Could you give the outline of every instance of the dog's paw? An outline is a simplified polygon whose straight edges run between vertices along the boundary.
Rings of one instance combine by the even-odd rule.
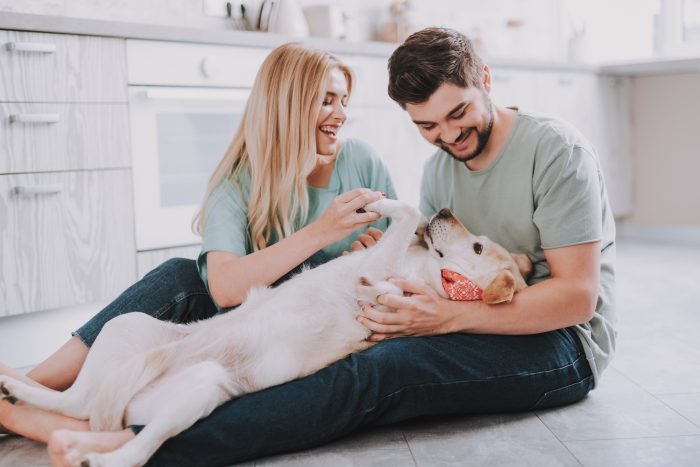
[[[358,301],[360,301],[376,305],[378,296],[388,293],[392,293],[398,295],[402,295],[403,291],[397,286],[387,281],[379,281],[374,283],[365,277],[361,277],[356,287],[356,297]]]
[[[87,453],[80,462],[79,467],[107,467],[114,464],[107,462],[105,462],[105,455],[100,453]]]
[[[16,396],[15,383],[17,382],[12,378],[4,375],[0,377],[0,393],[2,400],[5,400],[11,404],[15,404],[19,400]]]

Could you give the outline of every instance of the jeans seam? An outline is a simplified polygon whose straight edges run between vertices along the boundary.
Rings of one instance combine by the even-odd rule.
[[[372,407],[361,412],[363,416],[373,411],[385,400],[408,389],[430,387],[436,387],[467,383],[483,382],[496,380],[506,378],[544,374],[564,370],[573,366],[585,356],[581,355],[572,362],[564,366],[553,369],[538,372],[522,373],[516,373],[508,375],[502,375],[489,378],[454,381],[447,382],[427,383],[410,385],[404,386],[380,398],[377,404]]]
[[[205,291],[198,291],[196,292],[183,292],[175,296],[173,300],[165,306],[163,307],[152,315],[154,318],[158,319],[165,313],[180,302],[192,296],[197,295],[210,295]]]

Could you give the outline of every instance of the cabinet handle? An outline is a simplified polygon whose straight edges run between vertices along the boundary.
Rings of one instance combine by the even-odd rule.
[[[48,43],[41,43],[19,42],[10,42],[6,44],[7,51],[22,52],[52,53],[55,53],[56,49],[56,45]]]
[[[57,194],[63,191],[63,184],[47,184],[45,185],[35,185],[17,186],[12,189],[12,193],[17,196],[24,196],[47,195]]]
[[[9,118],[10,123],[57,123],[59,120],[59,114],[11,114]]]

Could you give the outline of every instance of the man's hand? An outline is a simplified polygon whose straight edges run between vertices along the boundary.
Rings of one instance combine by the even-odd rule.
[[[384,294],[379,296],[377,301],[393,310],[388,312],[380,311],[369,305],[363,306],[363,313],[357,318],[360,323],[372,332],[368,340],[374,342],[392,338],[407,336],[421,336],[445,334],[451,332],[451,323],[453,319],[452,307],[443,306],[450,301],[442,298],[427,284],[400,279],[390,279],[390,281],[400,287],[409,296],[400,296],[392,294]]]
[[[351,244],[351,250],[343,252],[342,255],[346,255],[352,252],[365,249],[375,245],[383,235],[382,231],[376,228],[372,227],[368,227],[365,233],[360,234],[356,240]]]

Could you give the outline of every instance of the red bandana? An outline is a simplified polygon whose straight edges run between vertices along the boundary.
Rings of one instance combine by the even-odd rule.
[[[441,272],[442,284],[445,291],[451,300],[458,301],[482,300],[483,291],[479,286],[463,275],[447,269],[442,269]]]

